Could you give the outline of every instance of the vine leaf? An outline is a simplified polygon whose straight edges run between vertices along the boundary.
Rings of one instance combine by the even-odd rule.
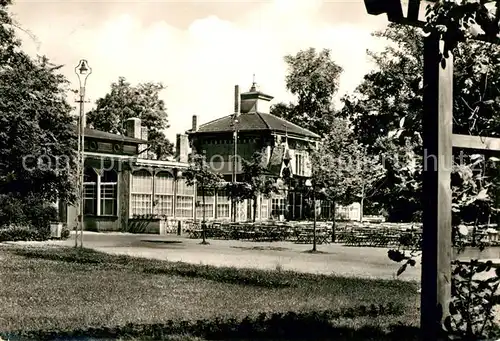
[[[406,263],[402,265],[398,270],[396,274],[398,276],[402,274],[406,269],[407,267],[407,263]]]
[[[487,189],[483,189],[477,194],[476,199],[476,200],[483,201],[487,200],[488,198]]]

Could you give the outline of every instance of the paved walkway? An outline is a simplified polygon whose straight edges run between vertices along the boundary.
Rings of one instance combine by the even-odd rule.
[[[306,252],[312,249],[312,245],[295,244],[290,242],[257,242],[214,240],[209,240],[210,245],[199,245],[200,241],[176,236],[140,235],[117,233],[100,233],[84,232],[84,246],[100,251],[115,254],[124,254],[133,256],[172,261],[180,261],[195,264],[205,264],[217,266],[230,266],[242,268],[248,268],[293,270],[300,272],[359,277],[393,279],[399,265],[387,258],[387,248],[355,247],[349,247],[337,244],[318,245],[318,253],[313,254]],[[402,280],[420,280],[420,267],[418,263],[415,268],[410,268],[398,278]],[[64,241],[52,241],[40,243],[30,243],[34,245],[54,244],[70,246],[74,245],[74,233],[69,239]]]

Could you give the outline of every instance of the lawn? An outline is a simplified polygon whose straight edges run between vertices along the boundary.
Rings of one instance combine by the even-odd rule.
[[[158,337],[170,334],[188,333],[203,338],[233,339],[243,337],[257,339],[268,337],[287,339],[306,335],[315,339],[337,335],[339,340],[367,339],[367,334],[374,336],[373,340],[415,340],[419,299],[416,283],[398,281],[374,280],[294,273],[286,271],[269,271],[215,267],[110,255],[90,250],[59,247],[25,247],[0,245],[0,331],[17,333],[22,330],[27,336],[44,335],[41,331],[53,331],[62,335],[81,335]],[[178,340],[192,340],[181,336]],[[392,330],[391,337],[384,335]]]

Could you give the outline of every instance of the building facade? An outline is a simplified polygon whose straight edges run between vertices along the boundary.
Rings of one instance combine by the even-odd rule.
[[[171,230],[178,226],[172,221],[192,219],[195,206],[194,189],[186,184],[182,176],[182,170],[188,167],[187,161],[181,162],[177,160],[167,161],[152,160],[147,147],[147,131],[141,125],[140,119],[132,118],[125,123],[126,135],[111,134],[85,127],[84,146],[85,163],[83,203],[84,229],[92,231],[128,231],[134,224],[143,226],[144,232],[157,233],[166,222],[170,221]],[[77,208],[60,202],[61,219],[73,230],[77,224]],[[187,159],[187,148],[183,151],[185,155],[177,159]]]
[[[142,226],[142,232],[156,233],[169,230],[176,230],[179,222],[200,220],[204,209],[206,220],[232,220],[233,204],[223,190],[215,191],[205,196],[205,207],[201,206],[201,194],[195,187],[187,185],[182,173],[189,165],[189,152],[204,153],[213,170],[222,174],[226,181],[240,181],[242,176],[242,159],[250,159],[255,151],[263,153],[269,176],[279,183],[280,193],[268,198],[258,197],[256,220],[279,219],[298,220],[305,219],[307,202],[303,195],[305,182],[311,175],[310,151],[318,146],[319,136],[290,122],[269,113],[271,96],[259,92],[254,83],[249,92],[235,95],[235,104],[238,108],[239,115],[229,115],[199,126],[197,117],[193,115],[192,128],[184,134],[177,134],[175,160],[154,160],[148,148],[146,131],[139,118],[131,118],[125,122],[126,135],[111,134],[85,127],[85,147],[84,190],[83,199],[84,229],[94,231],[131,231],[133,226]],[[61,219],[73,230],[77,224],[77,208],[60,203]],[[250,199],[236,205],[236,221],[245,221],[253,219],[253,204]],[[354,205],[346,208],[338,207],[336,211],[338,218],[354,220],[359,219],[359,207]],[[319,218],[331,219],[333,215],[330,203],[322,202]],[[235,154],[235,127],[236,131],[236,159]]]
[[[250,160],[256,151],[265,156],[263,162],[269,174],[276,182],[281,184],[279,194],[275,194],[270,198],[258,197],[256,217],[253,217],[253,204],[250,199],[238,204],[236,220],[265,219],[277,219],[300,220],[305,218],[309,201],[305,200],[305,181],[311,177],[311,167],[310,152],[316,148],[321,138],[317,134],[271,114],[270,108],[273,97],[258,90],[254,82],[249,91],[239,94],[239,88],[235,86],[235,113],[198,126],[198,117],[193,115],[192,128],[186,132],[193,152],[205,155],[207,161],[214,171],[223,175],[226,181],[241,181],[243,173],[241,159]],[[321,218],[328,219],[334,217],[329,203],[323,202],[319,213]],[[210,196],[206,214],[218,218],[215,207],[211,204],[217,200]],[[355,210],[348,209],[347,219],[355,219]],[[338,212],[346,212],[341,208]]]

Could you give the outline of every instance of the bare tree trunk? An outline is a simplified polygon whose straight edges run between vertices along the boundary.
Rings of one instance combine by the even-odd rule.
[[[361,222],[363,221],[364,209],[364,201],[365,199],[364,186],[362,186],[362,190],[360,204],[360,213],[359,222]]]
[[[207,244],[206,239],[206,225],[205,202],[205,189],[203,185],[202,187],[202,228],[202,235],[203,241],[202,239],[202,244]]]
[[[253,219],[252,219],[254,223],[256,220],[257,204],[257,198],[258,200],[257,194],[255,197],[254,195],[253,202]]]
[[[313,191],[313,247],[312,251],[314,252],[317,251],[316,229],[316,222],[317,218],[316,207],[316,196],[314,190]]]
[[[335,216],[336,210],[336,206],[335,202],[332,202],[333,217],[332,220],[332,243],[335,243],[336,241],[336,214]]]

